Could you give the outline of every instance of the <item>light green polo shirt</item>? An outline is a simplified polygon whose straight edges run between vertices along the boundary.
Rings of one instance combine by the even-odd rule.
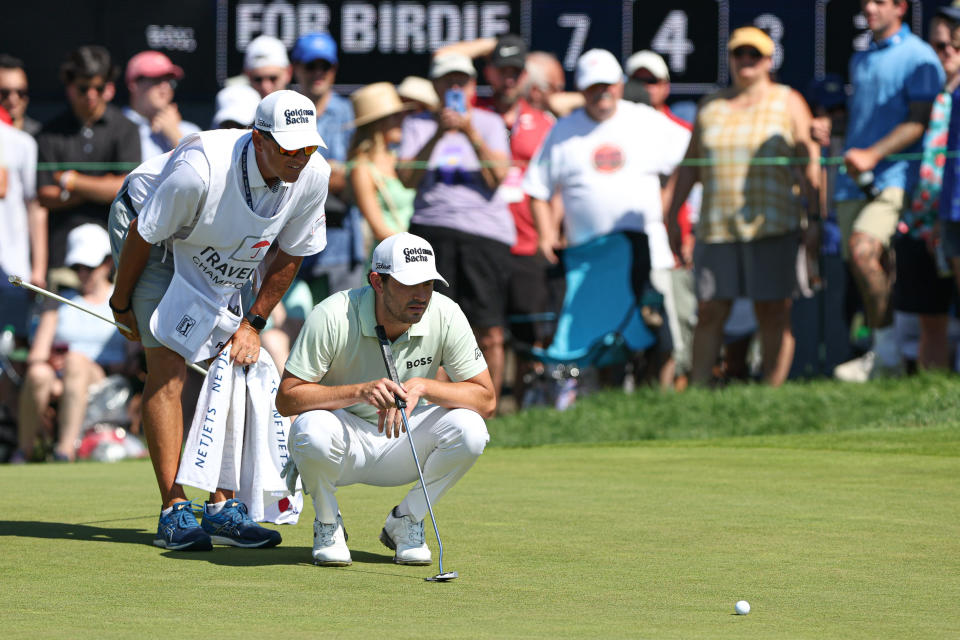
[[[334,386],[361,383],[388,377],[375,330],[375,293],[370,286],[332,294],[312,310],[293,346],[285,366],[286,371],[303,380]],[[391,344],[400,383],[414,377],[435,378],[441,365],[454,383],[469,379],[488,368],[470,326],[460,307],[448,297],[434,291],[423,318]],[[365,403],[350,405],[346,410],[372,423],[378,423],[375,406]]]

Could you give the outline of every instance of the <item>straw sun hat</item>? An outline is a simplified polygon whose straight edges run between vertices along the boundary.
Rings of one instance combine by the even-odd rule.
[[[354,108],[355,118],[352,124],[357,127],[406,110],[407,106],[403,104],[397,92],[392,84],[388,82],[378,82],[363,87],[352,93],[350,97]]]

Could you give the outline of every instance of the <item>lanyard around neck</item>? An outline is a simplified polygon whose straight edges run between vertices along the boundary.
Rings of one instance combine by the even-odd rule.
[[[249,183],[247,163],[247,156],[251,140],[248,140],[242,152],[241,162],[242,178],[246,202],[251,211],[256,212],[253,202],[251,188]],[[279,209],[280,203],[283,198],[283,194],[279,194],[273,211],[268,217],[273,218]]]

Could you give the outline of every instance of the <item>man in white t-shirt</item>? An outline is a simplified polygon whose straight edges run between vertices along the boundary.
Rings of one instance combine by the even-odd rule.
[[[423,470],[424,481],[432,503],[443,496],[471,467],[489,440],[484,420],[494,412],[496,401],[493,383],[484,358],[464,313],[450,298],[433,291],[435,280],[447,285],[437,270],[432,246],[425,240],[407,232],[384,239],[374,251],[367,287],[336,293],[314,307],[290,354],[276,400],[277,409],[284,415],[300,414],[290,429],[291,455],[306,491],[313,496],[315,511],[313,556],[315,563],[328,566],[350,565],[351,559],[335,494],[337,487],[357,483],[381,486],[402,486],[418,479],[409,445],[402,441],[403,422],[393,398],[397,393],[411,410],[408,422]],[[431,563],[431,553],[425,542],[423,521],[428,509],[421,488],[414,486],[387,517],[379,539],[395,552],[395,563],[421,565]],[[400,386],[387,378],[376,330],[381,324],[392,344]],[[448,379],[436,379],[441,366]]]
[[[244,547],[270,547],[280,543],[280,533],[257,526],[231,491],[219,487],[207,503],[201,524],[197,523],[181,486],[176,483],[183,433],[180,398],[186,373],[185,358],[192,362],[213,356],[229,345],[231,360],[238,366],[256,363],[260,352],[259,333],[274,306],[286,292],[304,256],[321,251],[325,244],[324,204],[331,169],[316,151],[323,142],[317,130],[312,101],[293,91],[278,91],[260,101],[253,130],[232,129],[203,132],[187,136],[174,150],[146,161],[128,176],[111,208],[109,224],[113,254],[118,264],[115,290],[109,302],[116,320],[131,329],[123,335],[143,343],[148,368],[143,401],[143,424],[163,503],[155,545],[174,550],[208,550],[214,542]],[[280,249],[264,274],[253,304],[240,298],[273,243]],[[239,310],[250,309],[241,321]]]
[[[530,207],[539,236],[539,250],[550,262],[558,262],[554,250],[560,247],[559,226],[553,217],[549,199],[558,190],[562,195],[564,215],[563,226],[567,244],[575,247],[612,232],[634,231],[646,234],[649,246],[652,283],[668,299],[671,293],[669,270],[675,265],[663,219],[661,185],[661,176],[668,176],[683,158],[691,133],[650,107],[622,100],[623,72],[616,58],[606,50],[594,49],[582,54],[577,63],[575,77],[576,87],[584,96],[585,106],[558,120],[529,166],[523,182],[524,191],[530,196]],[[673,369],[668,358],[665,366]]]

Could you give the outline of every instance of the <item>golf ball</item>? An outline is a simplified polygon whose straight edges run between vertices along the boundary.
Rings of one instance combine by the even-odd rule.
[[[745,600],[741,600],[735,603],[735,610],[738,615],[746,615],[750,613],[751,608],[749,603]]]

